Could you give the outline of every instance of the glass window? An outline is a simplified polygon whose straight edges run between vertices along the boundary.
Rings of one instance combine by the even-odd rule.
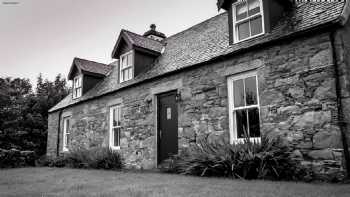
[[[233,82],[234,84],[234,106],[237,107],[243,106],[245,105],[244,102],[244,89],[243,80],[238,80]]]
[[[82,93],[82,76],[80,75],[81,76],[76,76],[73,80],[73,98],[77,98],[81,97]]]
[[[119,105],[110,108],[110,147],[114,149],[119,149],[120,145],[121,124],[121,108]]]
[[[251,37],[257,36],[264,33],[262,11],[261,6],[262,8],[262,1],[260,0],[246,0],[248,1],[244,1],[234,4],[233,3],[234,9],[234,16],[235,40],[236,42],[241,41],[247,39]]]
[[[128,81],[129,80],[133,78],[133,51],[131,51],[126,53],[122,55],[121,54],[120,61],[120,82]]]
[[[259,111],[260,111],[258,94],[257,79],[256,72],[244,74],[237,76],[233,76],[228,78],[229,97],[230,119],[230,126],[231,142],[242,140],[247,137],[254,140],[260,141],[261,136],[260,131]]]
[[[67,151],[69,150],[68,148],[68,144],[69,146],[71,138],[70,125],[70,117],[64,117],[63,120],[63,151]]]

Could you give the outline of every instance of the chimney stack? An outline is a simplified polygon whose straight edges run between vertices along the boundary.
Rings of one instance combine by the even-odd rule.
[[[160,32],[156,31],[156,26],[155,24],[151,24],[150,26],[150,30],[149,30],[146,32],[145,32],[143,36],[144,36],[151,39],[158,41],[161,41],[166,38],[165,34]]]

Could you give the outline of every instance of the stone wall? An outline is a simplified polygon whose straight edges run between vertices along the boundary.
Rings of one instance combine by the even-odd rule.
[[[35,166],[35,159],[37,158],[34,151],[22,151],[15,149],[6,150],[0,148],[0,169],[3,168],[14,168],[31,166]]]
[[[98,99],[82,103],[64,110],[63,113],[71,113],[73,118],[72,125],[73,140],[70,146],[75,147],[81,146],[88,147],[108,146],[108,115],[109,107],[118,103],[122,103],[123,125],[121,144],[121,150],[129,167],[140,168],[156,168],[157,147],[156,136],[156,115],[155,111],[156,94],[176,89],[181,93],[181,101],[179,101],[179,147],[181,151],[202,137],[207,136],[212,140],[220,138],[229,139],[227,76],[257,69],[258,74],[261,111],[261,129],[263,133],[272,136],[283,136],[284,141],[295,149],[295,154],[314,170],[315,174],[338,176],[338,172],[342,171],[340,132],[337,123],[337,104],[335,91],[335,79],[330,39],[329,34],[324,33],[313,37],[306,37],[296,40],[283,42],[278,45],[256,50],[221,61],[212,63],[184,71],[180,73],[165,77],[108,95]],[[56,113],[52,113],[49,120],[49,133],[48,154],[54,152],[54,145],[55,139],[49,139],[57,135]]]
[[[48,130],[47,149],[47,156],[51,157],[55,157],[57,154],[57,139],[58,133],[59,115],[61,113],[57,112],[53,112],[55,113],[50,113],[48,117]]]

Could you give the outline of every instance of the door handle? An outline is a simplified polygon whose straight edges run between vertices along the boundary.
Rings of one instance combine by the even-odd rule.
[[[162,130],[159,130],[159,137],[161,140],[162,136]]]

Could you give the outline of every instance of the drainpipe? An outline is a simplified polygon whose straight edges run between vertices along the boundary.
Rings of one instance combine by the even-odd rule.
[[[57,144],[56,153],[57,158],[59,155],[59,150],[60,138],[61,122],[62,110],[59,111],[58,123],[57,138],[57,142],[56,146]]]
[[[340,128],[341,134],[341,138],[343,147],[345,162],[347,174],[347,178],[350,179],[350,158],[349,149],[347,141],[347,124],[344,119],[344,115],[342,106],[341,89],[340,84],[339,73],[337,57],[337,51],[335,45],[335,31],[331,31],[330,37],[332,48],[333,62],[335,74],[336,82],[336,88],[338,115],[338,124]]]

